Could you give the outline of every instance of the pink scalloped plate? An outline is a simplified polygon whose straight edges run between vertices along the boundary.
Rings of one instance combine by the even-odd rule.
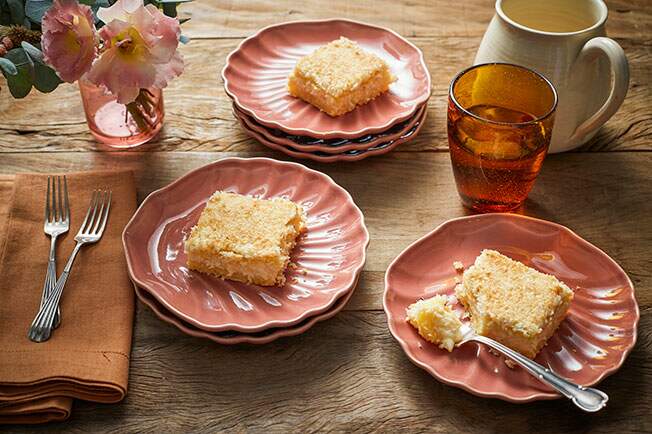
[[[370,157],[385,154],[391,151],[400,145],[409,141],[418,135],[425,121],[428,111],[424,109],[419,119],[417,119],[410,129],[401,133],[397,138],[379,143],[366,150],[351,150],[336,154],[322,152],[318,151],[314,152],[303,152],[290,147],[269,140],[251,127],[249,119],[234,110],[234,116],[241,122],[241,126],[247,134],[269,148],[280,151],[295,158],[308,159],[324,163],[329,163],[345,161],[348,162],[358,161]]]
[[[227,58],[222,74],[226,92],[239,108],[265,126],[279,129],[287,133],[322,138],[352,138],[383,131],[414,114],[419,106],[427,101],[431,93],[431,80],[422,52],[415,46],[391,30],[359,22],[341,19],[317,21],[298,21],[268,26],[243,41]],[[377,55],[385,60],[397,79],[386,93],[342,116],[332,117],[300,99],[290,96],[287,90],[287,79],[299,58],[311,53],[320,46],[339,38],[341,35],[356,42],[364,49]]]
[[[295,336],[304,333],[318,323],[331,318],[343,309],[350,299],[354,291],[349,291],[334,304],[330,309],[323,313],[310,317],[299,323],[293,326],[277,328],[270,328],[260,332],[254,333],[243,333],[234,331],[216,332],[209,332],[195,327],[191,324],[185,322],[170,312],[162,305],[148,292],[134,285],[135,292],[139,300],[149,307],[154,313],[158,317],[165,322],[173,325],[183,332],[191,336],[209,339],[220,344],[231,345],[244,343],[261,345],[266,344],[283,337]]]
[[[453,295],[456,272],[451,263],[458,259],[468,268],[483,249],[495,249],[540,271],[557,276],[574,290],[575,296],[566,318],[535,360],[574,382],[587,386],[595,384],[619,368],[635,344],[639,312],[632,283],[620,266],[605,253],[565,227],[554,223],[513,214],[484,214],[449,220],[405,249],[392,263],[385,274],[384,306],[390,331],[411,361],[444,383],[464,389],[478,396],[498,398],[517,403],[561,397],[520,368],[508,369],[503,358],[492,355],[482,344],[468,343],[450,353],[424,340],[406,320],[405,308],[414,301],[440,293]]]
[[[253,333],[274,327],[289,327],[327,311],[342,297],[353,289],[364,264],[369,237],[362,213],[347,192],[326,175],[299,164],[263,158],[225,158],[192,171],[169,185],[150,194],[140,206],[123,232],[123,242],[130,276],[138,286],[149,293],[170,312],[189,324],[209,332],[230,331]],[[291,258],[296,267],[286,271],[287,283],[282,287],[263,287],[215,278],[188,269],[182,242],[196,223],[209,197],[218,189],[263,198],[284,197],[301,205],[305,210],[307,230],[299,239]]]
[[[234,104],[233,109],[238,119],[246,123],[247,128],[256,132],[264,137],[267,141],[291,148],[300,152],[316,152],[328,154],[341,154],[347,151],[366,151],[384,143],[398,139],[413,128],[415,124],[424,118],[423,114],[427,107],[422,105],[414,115],[382,132],[367,135],[353,139],[332,139],[328,140],[311,138],[307,136],[299,136],[289,135],[279,130],[265,127],[243,112]]]

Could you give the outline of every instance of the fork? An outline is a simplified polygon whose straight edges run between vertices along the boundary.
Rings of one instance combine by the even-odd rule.
[[[46,301],[37,314],[28,332],[28,337],[35,342],[43,342],[49,339],[51,335],[55,316],[64,288],[75,258],[82,246],[89,244],[98,242],[103,234],[107,221],[111,203],[111,191],[105,191],[95,190],[92,195],[88,210],[79,230],[75,238],[76,244],[70,256],[62,274],[57,281],[55,286]]]
[[[57,280],[56,273],[56,245],[57,237],[62,234],[68,232],[70,224],[70,213],[68,197],[67,180],[64,174],[63,179],[63,199],[62,196],[62,186],[61,177],[48,177],[46,199],[44,225],[44,230],[45,234],[49,235],[51,240],[50,247],[48,265],[39,308],[42,308],[53,289]],[[58,307],[55,313],[54,324],[55,328],[58,327],[60,319],[60,312]]]
[[[554,373],[551,369],[546,368],[521,354],[498,342],[490,338],[477,334],[468,324],[463,323],[461,330],[463,337],[461,341],[456,345],[459,346],[467,342],[474,341],[483,343],[513,360],[534,376],[540,381],[550,386],[572,401],[577,406],[583,410],[589,412],[596,412],[605,407],[609,397],[603,392],[595,388],[585,387],[571,382]]]

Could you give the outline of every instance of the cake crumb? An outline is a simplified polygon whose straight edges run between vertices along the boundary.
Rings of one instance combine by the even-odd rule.
[[[465,268],[462,262],[458,261],[454,261],[453,264],[454,269],[459,273],[463,273],[465,269]]]
[[[516,367],[517,363],[510,359],[505,359],[504,362],[505,364],[508,368],[513,370]]]
[[[489,348],[488,350],[490,354],[495,355],[493,356],[499,357],[500,355],[501,354],[492,348]]]

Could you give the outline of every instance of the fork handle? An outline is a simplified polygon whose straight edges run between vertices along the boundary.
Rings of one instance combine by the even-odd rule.
[[[56,246],[57,236],[53,235],[51,238],[48,263],[44,285],[43,287],[41,300],[39,309],[41,309],[49,297],[56,284],[57,279],[56,272]],[[58,307],[55,316],[54,323],[55,327],[58,327],[60,320],[60,310]]]
[[[571,382],[554,373],[551,369],[546,368],[521,354],[498,342],[484,336],[477,335],[472,338],[489,346],[518,363],[531,374],[536,377],[542,382],[547,384],[569,399],[577,406],[583,410],[589,412],[594,412],[598,411],[604,407],[608,400],[608,396],[603,392],[597,389],[582,386]]]
[[[56,283],[56,260],[50,259],[48,263],[45,280],[43,287],[42,295],[40,304],[40,308],[42,308],[46,302],[50,295],[52,290]]]
[[[75,247],[69,259],[50,296],[37,314],[29,330],[28,336],[32,341],[41,342],[48,340],[51,334],[54,325],[55,317],[64,288],[71,269],[75,259],[83,243],[78,242]]]

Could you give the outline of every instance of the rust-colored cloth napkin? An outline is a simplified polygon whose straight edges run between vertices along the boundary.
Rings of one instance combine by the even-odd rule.
[[[37,423],[67,419],[70,414],[73,398],[104,403],[113,403],[122,400],[127,390],[134,310],[134,292],[128,276],[120,235],[136,208],[136,191],[132,172],[126,171],[98,171],[67,174],[71,213],[71,227],[67,234],[59,237],[57,245],[57,273],[61,272],[75,244],[74,239],[88,207],[92,191],[98,188],[112,189],[113,197],[108,222],[102,238],[98,243],[83,247],[74,264],[61,300],[61,325],[45,343],[34,343],[27,338],[28,329],[39,307],[46,269],[50,239],[42,232],[47,176],[39,174],[24,174],[0,178],[0,423]]]

